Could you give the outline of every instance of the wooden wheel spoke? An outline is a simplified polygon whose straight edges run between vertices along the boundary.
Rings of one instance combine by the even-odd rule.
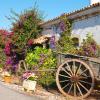
[[[91,83],[81,80],[79,80],[80,84],[82,82],[83,83],[87,83],[85,84],[91,85]]]
[[[87,79],[91,77],[92,76],[82,75],[78,77],[80,78],[78,79]]]
[[[76,83],[74,83],[74,95],[76,98]]]
[[[81,84],[83,83],[78,82],[78,84],[82,87],[88,92],[89,90],[83,85]]]
[[[77,70],[76,71],[76,76],[77,74],[80,69],[82,65],[81,62]]]
[[[69,87],[68,94],[69,94],[72,88],[73,84],[71,84],[70,89]]]
[[[73,75],[72,69],[70,67],[68,63],[66,63],[67,64],[67,67],[64,68],[68,69],[72,75]],[[69,67],[67,68],[67,67]]]
[[[83,75],[83,73],[84,73],[89,69],[85,69],[79,76]]]
[[[70,78],[70,77],[65,75],[59,74],[59,76],[66,77],[66,78]]]
[[[58,81],[61,82],[68,82],[70,80],[64,80],[62,81]]]
[[[73,61],[73,73],[75,76],[76,70],[75,61]]]
[[[78,84],[76,82],[76,85],[81,96],[83,96],[82,92]]]
[[[68,74],[70,76],[72,75],[64,69],[63,67],[62,70]]]
[[[63,89],[66,88],[69,84],[70,86],[69,82],[68,84],[61,88]]]
[[[86,77],[90,77],[88,76],[84,73],[82,74],[80,74]]]

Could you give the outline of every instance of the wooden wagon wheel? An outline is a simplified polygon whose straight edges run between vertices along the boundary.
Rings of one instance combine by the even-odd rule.
[[[66,97],[73,98],[77,98],[74,100],[76,100],[87,97],[92,91],[94,87],[94,76],[93,72],[90,67],[90,66],[87,65],[87,64],[80,60],[76,59],[73,59],[69,60],[65,62],[60,66],[59,67],[56,74],[56,81],[58,88],[62,94],[66,96]]]

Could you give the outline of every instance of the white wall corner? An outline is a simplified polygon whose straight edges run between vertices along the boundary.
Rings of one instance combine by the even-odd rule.
[[[90,5],[100,2],[100,0],[90,0]]]

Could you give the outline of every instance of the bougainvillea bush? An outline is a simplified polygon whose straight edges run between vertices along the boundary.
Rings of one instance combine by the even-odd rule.
[[[34,70],[45,70],[43,71],[39,72],[40,76],[39,74],[40,77],[38,78],[40,83],[42,84],[46,84],[47,85],[51,83],[55,80],[54,72],[53,71],[51,72],[46,71],[48,72],[44,71],[48,69],[55,69],[56,67],[56,60],[51,50],[49,49],[44,48],[40,47],[36,47],[35,50],[28,53],[27,54],[26,59],[25,59],[28,64],[28,69],[30,69],[34,71]]]
[[[86,39],[84,39],[82,45],[81,44],[79,51],[78,49],[78,54],[84,56],[94,57],[98,57],[99,56],[100,48],[96,42],[93,38],[93,35],[89,33],[88,33],[86,37]]]
[[[14,44],[15,44],[21,49],[23,49],[26,45],[30,39],[38,38],[36,37],[41,35],[41,33],[42,29],[40,25],[38,25],[42,22],[43,18],[41,12],[37,7],[32,7],[34,8],[28,9],[24,11],[20,14],[15,13],[17,12],[12,11],[11,16],[13,16],[9,19],[12,21],[12,26],[11,31],[14,32],[14,35],[12,39]]]
[[[5,67],[6,62],[7,60],[7,56],[10,55],[11,49],[10,50],[11,37],[13,36],[13,32],[10,32],[4,29],[0,29],[0,67]]]
[[[10,32],[4,29],[0,29],[0,48],[4,48],[4,47],[6,44],[7,43],[12,41],[12,36],[15,34],[12,32]]]
[[[15,48],[16,47],[15,44],[12,44],[12,38],[14,35],[14,33],[12,32],[6,31],[8,30],[1,29],[0,32],[0,57],[1,61],[0,66],[2,66],[4,69],[5,70],[13,72],[15,72],[18,62],[19,59],[17,55],[16,56],[17,53],[13,51]]]

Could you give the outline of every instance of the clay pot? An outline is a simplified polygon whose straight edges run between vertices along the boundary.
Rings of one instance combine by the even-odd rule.
[[[4,82],[9,83],[13,82],[12,81],[12,80],[11,76],[4,76]]]

